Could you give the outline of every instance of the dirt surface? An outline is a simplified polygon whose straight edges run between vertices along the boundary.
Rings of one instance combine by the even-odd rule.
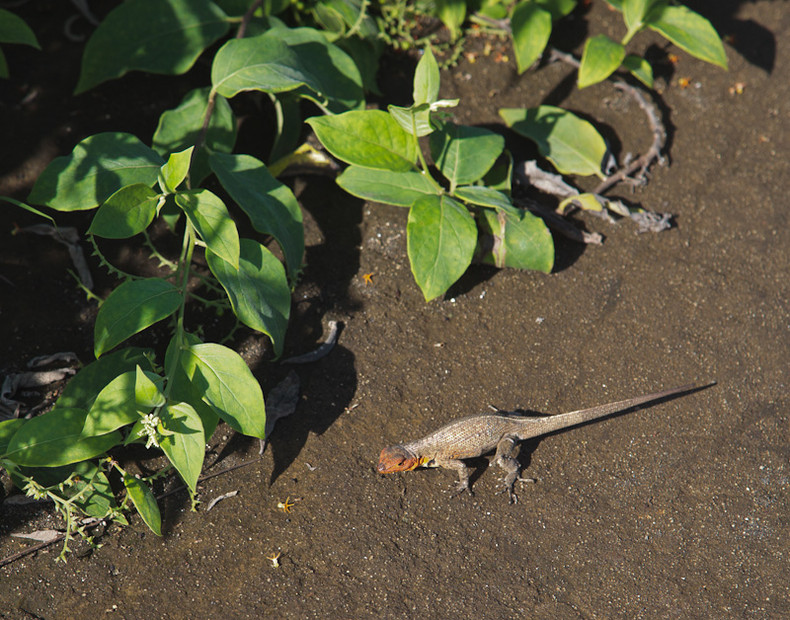
[[[600,248],[557,240],[557,266],[551,275],[476,267],[443,299],[425,303],[411,276],[406,255],[406,210],[362,203],[343,195],[328,178],[302,177],[293,183],[305,213],[307,246],[305,276],[295,293],[286,356],[313,349],[332,319],[343,322],[338,347],[324,360],[297,369],[303,385],[298,411],[279,423],[262,461],[203,482],[197,514],[183,493],[161,501],[166,536],[157,539],[136,516],[128,528],[110,527],[99,540],[103,547],[59,565],[55,546],[0,569],[0,618],[208,618],[418,618],[633,618],[690,617],[777,618],[790,616],[787,572],[790,547],[790,433],[787,373],[790,333],[787,214],[790,74],[790,15],[784,2],[729,2],[702,7],[728,41],[729,73],[678,53],[677,65],[668,64],[658,37],[641,42],[658,63],[657,98],[669,130],[669,167],[656,168],[648,187],[619,194],[650,209],[675,213],[676,228],[656,235],[636,235],[634,225],[582,218],[579,224],[607,236]],[[40,168],[85,136],[104,130],[127,130],[148,141],[159,113],[192,86],[207,81],[205,65],[171,87],[165,77],[131,75],[70,101],[81,45],[65,40],[61,28],[71,3],[55,2],[48,13],[23,13],[39,34],[45,53],[6,47],[13,79],[3,83],[0,193],[24,198]],[[524,443],[520,459],[537,484],[521,486],[516,506],[498,493],[499,472],[480,458],[472,479],[475,496],[448,497],[453,473],[425,469],[386,477],[374,472],[378,453],[386,445],[425,434],[446,421],[494,406],[557,413],[679,385],[716,380],[716,387],[612,419]],[[36,355],[70,350],[90,361],[95,308],[72,283],[66,250],[46,238],[10,233],[36,219],[4,206],[0,229],[0,368],[14,372]],[[618,156],[646,150],[650,137],[642,113],[631,100],[604,84],[578,91],[571,87],[568,68],[556,64],[518,77],[513,62],[497,62],[496,50],[444,72],[442,95],[461,98],[459,122],[498,125],[497,108],[553,103],[583,113],[604,128]],[[0,557],[28,546],[8,534],[59,525],[48,508],[0,506]],[[236,344],[267,390],[289,370],[273,363],[263,338],[243,333]],[[256,457],[258,445],[219,428],[208,463],[212,471]],[[571,24],[567,37],[623,33],[619,16],[595,1],[586,23]],[[146,254],[120,245],[115,256],[126,265],[140,266]],[[250,114],[244,121],[252,144],[267,125]],[[106,295],[114,284],[91,262],[100,295]],[[84,230],[89,220],[80,214],[56,219]],[[206,511],[208,501],[231,490],[239,493]],[[276,507],[289,496],[299,499],[289,514]],[[278,568],[266,557],[281,552]]]

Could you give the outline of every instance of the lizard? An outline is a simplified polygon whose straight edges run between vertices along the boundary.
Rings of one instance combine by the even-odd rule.
[[[622,413],[646,403],[712,386],[714,382],[706,385],[691,384],[607,404],[561,414],[538,417],[528,417],[514,412],[500,411],[467,416],[448,423],[429,435],[417,440],[385,447],[380,455],[377,471],[382,474],[413,470],[419,467],[440,467],[457,470],[459,477],[455,495],[465,492],[472,494],[469,481],[468,468],[463,460],[481,456],[496,449],[494,463],[504,470],[504,490],[508,493],[511,504],[518,502],[513,488],[516,481],[535,481],[520,478],[520,465],[514,456],[519,442],[602,418],[617,413]]]

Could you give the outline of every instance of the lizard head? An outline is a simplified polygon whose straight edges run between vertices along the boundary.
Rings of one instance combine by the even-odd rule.
[[[420,459],[410,451],[401,445],[388,446],[382,450],[377,468],[378,473],[385,474],[403,471],[409,471],[414,469],[420,465]]]

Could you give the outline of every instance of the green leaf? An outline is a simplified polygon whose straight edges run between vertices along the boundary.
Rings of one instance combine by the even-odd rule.
[[[388,105],[388,111],[395,120],[406,133],[418,137],[422,137],[433,132],[434,128],[431,122],[430,104],[417,104],[407,107]]]
[[[623,66],[627,69],[639,80],[649,88],[653,88],[653,73],[651,65],[644,59],[637,55],[631,55],[627,55],[623,61]]]
[[[156,407],[160,407],[166,403],[165,398],[162,392],[163,378],[152,372],[143,371],[138,365],[135,370],[134,397],[136,404],[137,410],[141,412],[147,412]]]
[[[482,181],[489,188],[503,192],[510,196],[512,185],[513,159],[511,153],[506,149],[503,153],[503,157],[500,158],[484,177]]]
[[[477,229],[474,220],[465,207],[448,196],[427,196],[416,201],[410,209],[407,226],[407,248],[413,274],[427,301],[441,295],[464,273],[471,262],[475,248],[477,236]]]
[[[177,470],[193,494],[202,468],[205,452],[204,432],[201,419],[193,407],[186,402],[170,404],[162,410],[160,416],[162,427],[171,433],[165,434],[160,441],[160,446],[169,460]]]
[[[106,517],[117,507],[113,491],[107,476],[95,463],[88,461],[83,461],[63,468],[62,480],[66,479],[73,473],[74,486],[65,487],[61,495],[68,499],[72,499],[75,505],[89,516],[100,518]],[[31,476],[40,483],[38,472]]]
[[[94,351],[97,358],[131,336],[141,331],[174,313],[180,305],[182,300],[181,292],[174,286],[165,280],[156,278],[124,282],[112,292],[100,307],[94,327]]]
[[[460,28],[464,21],[466,16],[466,0],[435,0],[436,6],[436,13],[440,20],[443,22],[450,32],[451,38],[454,42],[460,34]]]
[[[165,111],[160,118],[152,142],[153,148],[162,155],[177,152],[196,144],[201,131],[208,102],[210,88],[191,90],[175,109]],[[236,139],[236,125],[234,115],[226,98],[216,95],[215,106],[205,136],[205,145],[208,149],[200,149],[195,155],[190,174],[193,186],[197,185],[210,173],[208,165],[208,151],[230,153],[233,149]]]
[[[563,109],[545,105],[530,109],[516,108],[499,109],[499,114],[514,131],[534,141],[537,145],[541,154],[552,162],[562,174],[597,175],[602,178],[601,166],[606,152],[606,145],[602,137],[590,123]]]
[[[306,122],[310,125],[325,148],[334,156],[348,163],[369,168],[397,171],[413,170],[417,157],[416,146],[412,137],[404,131],[392,117],[385,112],[377,110],[349,111],[335,116],[311,117]]]
[[[129,497],[146,524],[157,536],[162,536],[161,525],[161,515],[155,498],[148,485],[143,481],[128,474],[124,474],[123,481]]]
[[[514,206],[507,195],[490,187],[478,186],[465,186],[455,189],[454,197],[461,199],[469,203],[481,206],[495,209],[499,211],[505,211],[515,216],[520,218],[521,211]]]
[[[229,98],[243,91],[256,90],[272,93],[284,92],[307,86],[299,94],[329,108],[331,112],[338,113],[360,107],[363,101],[362,79],[353,60],[338,47],[327,42],[321,34],[310,28],[289,29],[285,28],[274,28],[261,35],[228,41],[219,51],[215,57],[212,69],[212,85],[222,95]]]
[[[366,200],[406,207],[410,207],[416,200],[426,196],[438,196],[442,190],[424,174],[412,171],[406,172],[394,172],[386,170],[376,170],[354,166],[349,166],[336,180],[337,184],[347,192],[355,196]]]
[[[644,23],[644,19],[648,11],[655,2],[655,0],[625,0],[622,4],[622,10],[624,19],[628,32],[626,39],[630,39],[635,33],[643,27]]]
[[[177,346],[178,335],[174,336],[167,349],[165,357],[165,367],[168,380],[169,396],[172,402],[187,402],[195,409],[201,419],[204,432],[204,443],[208,442],[218,423],[219,417],[214,409],[202,400],[203,395],[199,385],[194,385],[185,371],[184,366],[181,362],[180,357],[186,347],[200,343],[200,339],[196,336],[186,332],[182,334],[183,340],[181,348]],[[194,374],[194,364],[186,364],[187,368]]]
[[[219,197],[204,188],[177,193],[176,198],[176,204],[184,211],[200,237],[213,252],[232,266],[238,269],[239,251],[239,242],[238,231],[225,206]]]
[[[438,98],[440,83],[440,77],[439,68],[434,55],[430,46],[426,46],[422,56],[416,67],[414,78],[413,97],[413,102],[418,105],[424,103],[434,103]]]
[[[96,457],[121,442],[121,434],[116,432],[94,437],[83,437],[82,431],[88,412],[82,409],[67,409],[55,408],[46,413],[27,420],[11,439],[4,457],[22,466],[33,467],[56,467]]]
[[[0,422],[0,456],[6,453],[9,443],[14,435],[26,422],[26,420],[21,418],[14,418],[16,419],[11,419]]]
[[[91,209],[102,203],[115,192],[125,186],[140,183],[150,186],[156,182],[159,169],[164,162],[160,156],[134,136],[127,133],[101,133],[89,137],[78,143],[70,155],[55,158],[38,178],[29,197],[30,202],[47,206],[60,211],[70,211]]]
[[[519,75],[527,70],[540,56],[548,43],[552,28],[552,14],[530,0],[523,0],[515,6],[510,20],[514,51],[516,58]]]
[[[611,75],[620,65],[625,57],[625,49],[622,45],[611,40],[605,35],[599,35],[588,38],[585,44],[578,75],[578,85],[580,89],[602,81]]]
[[[339,47],[329,42],[322,33],[312,28],[279,28],[270,31],[272,35],[279,36],[298,57],[305,76],[304,87],[298,89],[298,94],[326,108],[333,114],[339,114],[350,110],[361,109],[364,105],[364,93],[362,87],[362,78],[358,69],[352,58]]]
[[[94,32],[85,47],[79,81],[74,94],[79,94],[107,80],[117,78],[132,70],[139,70],[157,74],[179,75],[189,70],[202,52],[211,44],[227,33],[229,26],[227,15],[213,3],[200,0],[127,0],[111,11]]]
[[[249,239],[241,239],[241,249],[238,269],[234,269],[226,262],[220,259],[208,249],[206,253],[206,259],[209,267],[226,292],[236,316],[246,325],[271,337],[276,357],[281,356],[290,310],[290,290],[282,263],[266,248],[257,242]]]
[[[22,18],[13,13],[4,9],[0,9],[0,43],[22,44],[31,46],[40,50],[41,48],[34,33]]]
[[[95,214],[88,232],[109,239],[119,239],[131,237],[145,230],[154,219],[160,197],[159,193],[142,183],[136,183],[122,188],[110,196],[99,208]]]
[[[190,146],[182,151],[171,153],[167,162],[161,167],[159,176],[160,186],[163,192],[174,193],[178,187],[186,178],[188,174],[194,146]]]
[[[7,202],[37,215],[50,221],[53,226],[57,226],[55,220],[50,216],[22,202],[9,197],[0,196],[0,201]]]
[[[283,41],[272,33],[268,32],[261,35],[240,39],[233,39],[224,44],[217,53],[213,62],[211,76],[213,88],[224,97],[231,98],[240,92],[254,90],[275,93],[293,90],[306,83],[306,71],[302,66],[296,53]]]
[[[438,130],[431,135],[430,140],[431,154],[438,168],[450,182],[451,192],[458,185],[473,183],[485,175],[503,151],[505,142],[502,136],[482,128],[457,125],[448,122],[440,125]]]
[[[709,20],[684,6],[673,6],[661,4],[648,14],[646,21],[650,28],[657,31],[673,43],[693,56],[721,67],[726,70],[728,66],[725,52],[721,40]]]
[[[210,165],[223,187],[249,218],[256,231],[273,236],[282,248],[291,281],[295,281],[301,267],[304,251],[304,230],[302,213],[297,201],[291,190],[272,176],[262,162],[249,155],[231,155],[212,153],[209,161]]]
[[[140,417],[135,397],[135,371],[129,371],[113,379],[107,386],[102,389],[88,413],[82,432],[82,437],[92,437],[110,432],[137,421]]]
[[[140,348],[128,347],[113,353],[106,355],[82,368],[67,384],[56,403],[57,408],[79,408],[87,410],[91,408],[101,390],[116,377],[126,372],[134,370],[137,365],[141,365],[144,369],[153,370],[150,361],[143,355],[148,351]]]
[[[245,362],[237,353],[221,345],[213,343],[191,345],[183,349],[181,355],[181,365],[194,386],[203,396],[203,400],[209,404],[223,420],[236,430],[244,434],[260,438],[265,438],[265,408],[262,391]]]
[[[536,4],[551,14],[553,21],[559,20],[572,12],[577,4],[577,0],[534,0]]]
[[[501,267],[537,270],[548,274],[553,267],[554,253],[553,241],[550,233],[542,220],[528,212],[522,212],[520,217],[507,212],[484,210],[479,213],[478,219],[481,231],[481,261]]]

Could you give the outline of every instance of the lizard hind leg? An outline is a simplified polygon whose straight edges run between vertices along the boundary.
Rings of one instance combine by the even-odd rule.
[[[518,461],[515,457],[518,451],[519,438],[515,436],[506,435],[498,442],[495,456],[494,463],[504,470],[505,474],[503,481],[504,488],[502,492],[507,492],[511,504],[517,503],[518,499],[514,491],[514,485],[516,481],[525,482],[535,482],[534,479],[519,477],[521,467]]]

